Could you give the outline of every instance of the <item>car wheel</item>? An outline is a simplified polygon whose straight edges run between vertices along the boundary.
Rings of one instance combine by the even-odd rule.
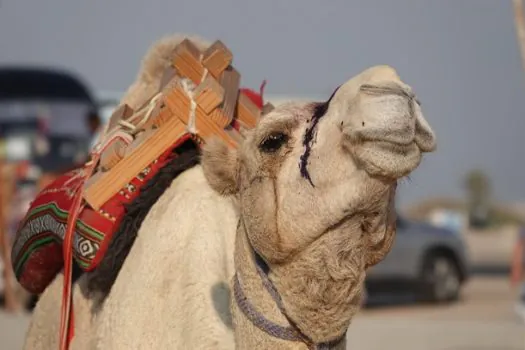
[[[434,302],[445,302],[458,300],[461,286],[461,281],[459,272],[453,259],[444,255],[432,254],[428,256],[423,265],[422,276],[422,285],[421,298],[423,301]]]

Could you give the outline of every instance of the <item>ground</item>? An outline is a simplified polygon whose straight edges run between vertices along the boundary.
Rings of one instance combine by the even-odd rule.
[[[350,327],[348,335],[348,349],[357,350],[468,350],[525,350],[525,323],[521,323],[513,311],[513,304],[515,300],[515,292],[510,291],[506,276],[474,276],[465,289],[461,301],[449,306],[430,306],[413,305],[378,307],[361,311]],[[30,318],[26,315],[15,317],[0,312],[0,330],[1,350],[16,350],[21,348],[25,331]]]
[[[382,307],[362,310],[350,327],[348,334],[348,349],[371,350],[399,349],[410,350],[525,350],[525,324],[514,313],[515,292],[510,290],[507,276],[475,276],[466,286],[460,302],[447,306],[425,306],[415,305]]]

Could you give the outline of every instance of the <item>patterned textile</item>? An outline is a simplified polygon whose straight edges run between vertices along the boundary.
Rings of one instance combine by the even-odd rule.
[[[81,184],[84,176],[83,169],[76,169],[65,174],[54,181],[38,194],[19,226],[12,250],[12,264],[17,278],[21,285],[31,293],[38,294],[42,292],[63,267],[62,241],[66,230],[67,217],[76,193],[81,190]],[[117,231],[120,223],[126,212],[126,205],[132,202],[140,193],[141,187],[145,184],[168,162],[177,154],[172,151],[191,138],[191,134],[185,134],[181,139],[133,179],[128,185],[102,206],[98,212],[87,206],[82,210],[76,223],[73,247],[73,256],[80,267],[85,271],[92,271],[102,259],[111,240],[113,233]]]

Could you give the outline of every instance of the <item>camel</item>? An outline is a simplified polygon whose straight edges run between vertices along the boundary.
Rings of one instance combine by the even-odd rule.
[[[346,331],[360,306],[366,269],[381,261],[389,251],[395,236],[395,214],[394,201],[397,181],[411,173],[421,162],[423,153],[434,151],[436,144],[435,137],[410,87],[402,82],[395,70],[388,66],[376,66],[362,72],[339,87],[326,102],[292,103],[279,106],[265,115],[254,129],[246,131],[238,150],[228,148],[222,141],[212,140],[203,147],[200,164],[194,164],[177,176],[148,212],[120,269],[107,294],[97,288],[89,272],[81,276],[74,287],[75,334],[71,349],[345,349]],[[43,294],[37,306],[26,338],[25,349],[51,349],[57,347],[61,280],[60,274]],[[139,76],[124,100],[139,105],[149,96],[148,86],[160,78],[160,71],[169,48],[181,41],[177,38],[165,40],[153,47]]]

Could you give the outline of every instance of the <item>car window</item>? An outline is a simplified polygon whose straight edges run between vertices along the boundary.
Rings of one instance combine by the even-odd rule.
[[[86,160],[88,155],[88,146],[85,141],[83,142],[71,137],[57,136],[50,136],[44,141],[47,143],[46,148],[46,152],[40,153],[36,151],[33,160],[34,164],[38,166],[43,172],[54,171],[61,171],[70,167],[74,164],[80,163]]]
[[[55,100],[51,101],[42,101],[32,100],[28,101],[14,100],[0,101],[0,128],[1,152],[3,157],[10,161],[21,161],[28,160],[48,171],[59,171],[83,159],[89,147],[90,135],[86,118],[90,107],[87,103]]]

